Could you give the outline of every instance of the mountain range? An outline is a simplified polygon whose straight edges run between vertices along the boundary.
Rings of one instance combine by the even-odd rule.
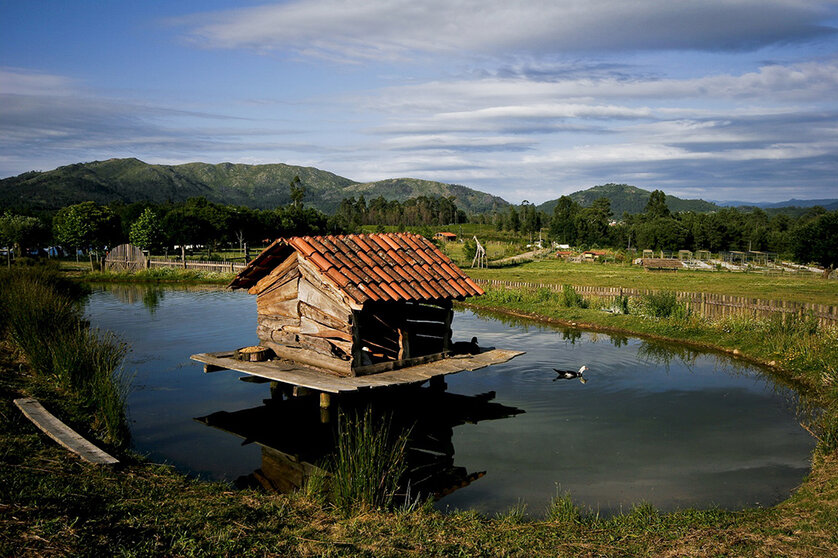
[[[453,196],[458,207],[469,213],[484,213],[510,205],[502,198],[462,186],[409,178],[400,178],[364,183],[357,182],[317,168],[278,164],[251,165],[226,163],[210,164],[197,162],[178,165],[149,164],[134,158],[73,164],[42,172],[34,171],[0,180],[0,205],[19,209],[50,210],[89,200],[102,204],[118,202],[126,203],[149,201],[157,203],[180,202],[192,197],[202,196],[213,202],[264,209],[290,203],[290,183],[297,175],[306,191],[304,202],[327,213],[334,213],[343,198],[363,195],[368,201],[379,196],[401,201],[418,196]]]
[[[631,185],[610,183],[569,194],[570,198],[584,207],[590,206],[597,198],[605,197],[610,200],[613,215],[618,218],[625,213],[634,214],[643,212],[652,192]],[[692,211],[699,213],[714,211],[720,209],[718,205],[702,200],[686,200],[673,196],[667,195],[665,200],[671,212]],[[536,207],[551,215],[558,201],[558,200],[550,200]]]
[[[180,202],[200,195],[213,202],[267,209],[290,203],[290,182],[298,175],[306,192],[305,203],[327,213],[334,213],[343,198],[363,196],[368,201],[381,196],[388,200],[402,201],[417,196],[452,196],[458,207],[471,214],[504,210],[511,204],[502,198],[460,185],[409,178],[397,178],[362,183],[317,168],[278,164],[249,165],[228,163],[212,164],[198,162],[176,165],[149,164],[134,158],[126,158],[73,164],[46,171],[33,171],[0,180],[0,206],[20,210],[48,211],[89,200],[102,204],[150,201],[155,203]],[[605,184],[570,194],[571,198],[582,206],[589,206],[599,197],[609,197],[614,217],[643,211],[651,192],[628,184]],[[769,209],[792,206],[803,207],[821,205],[829,209],[838,209],[838,200],[791,200],[781,203],[713,202],[685,199],[667,195],[667,204],[671,211],[710,212],[725,206],[757,206]],[[558,200],[551,200],[536,206],[550,215]]]
[[[714,201],[715,204],[726,207],[757,207],[762,209],[799,208],[808,208],[816,206],[821,206],[828,210],[834,210],[838,209],[838,199],[818,199],[802,200],[793,198],[786,201],[778,202],[757,202],[735,201]]]

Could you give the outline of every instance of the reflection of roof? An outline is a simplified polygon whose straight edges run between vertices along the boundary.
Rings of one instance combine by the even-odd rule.
[[[429,241],[420,235],[405,233],[384,233],[380,234],[338,236],[296,237],[276,240],[243,269],[229,285],[233,288],[249,288],[287,258],[293,251],[319,271],[323,279],[332,283],[356,303],[361,305],[369,301],[430,301],[456,299],[461,300],[469,296],[481,295],[485,292]]]

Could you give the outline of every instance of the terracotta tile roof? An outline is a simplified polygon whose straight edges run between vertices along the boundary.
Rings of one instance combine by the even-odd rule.
[[[368,301],[427,301],[457,299],[484,294],[483,290],[430,242],[422,236],[408,233],[383,233],[383,234],[298,237],[277,240],[256,257],[229,285],[233,288],[249,288],[296,250],[298,255],[319,271],[323,279],[332,283],[357,304],[362,305]]]

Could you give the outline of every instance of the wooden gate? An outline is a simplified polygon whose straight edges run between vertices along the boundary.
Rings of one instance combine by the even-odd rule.
[[[110,271],[129,271],[134,272],[146,269],[147,264],[146,259],[142,251],[139,247],[129,244],[123,244],[113,248],[108,254],[105,261],[106,269]]]

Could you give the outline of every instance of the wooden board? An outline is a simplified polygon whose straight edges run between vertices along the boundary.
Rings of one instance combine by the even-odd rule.
[[[15,405],[41,430],[62,446],[78,455],[90,463],[100,465],[113,465],[119,463],[119,461],[85,439],[50,413],[36,400],[32,398],[22,398],[14,400]]]
[[[305,303],[312,307],[319,309],[322,312],[329,315],[341,323],[349,323],[351,315],[351,309],[338,299],[334,298],[325,291],[320,290],[303,276],[299,282],[299,299],[300,303]]]
[[[251,294],[259,294],[271,286],[275,282],[290,270],[293,270],[297,265],[297,254],[295,250],[281,263],[270,271],[270,272],[247,291]]]
[[[520,351],[493,349],[477,355],[461,355],[415,366],[371,375],[354,377],[350,376],[343,377],[308,368],[300,364],[281,360],[262,362],[246,362],[233,360],[231,351],[191,355],[190,359],[215,367],[215,369],[224,368],[284,383],[329,393],[338,393],[356,391],[360,389],[382,387],[423,382],[433,377],[460,372],[466,370],[472,371],[491,365],[505,362],[524,353]]]

